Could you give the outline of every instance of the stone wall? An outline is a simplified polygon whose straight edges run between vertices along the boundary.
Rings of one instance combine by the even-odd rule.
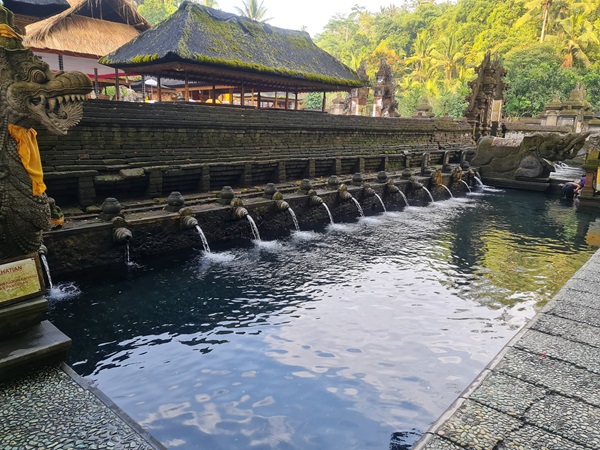
[[[183,103],[152,104],[102,101],[90,101],[85,104],[84,119],[65,136],[56,137],[40,131],[38,136],[48,193],[62,203],[78,203],[84,207],[99,202],[109,196],[124,198],[167,195],[174,190],[185,192],[217,190],[225,185],[244,186],[324,176],[349,174],[360,171],[392,170],[407,165],[423,152],[450,150],[459,152],[473,146],[470,129],[466,122],[436,119],[387,119],[353,116],[336,116],[318,112],[265,110],[211,106]]]

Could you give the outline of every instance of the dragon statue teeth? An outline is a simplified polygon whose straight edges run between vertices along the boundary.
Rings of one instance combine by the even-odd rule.
[[[50,229],[50,211],[43,181],[42,167],[34,128],[44,127],[54,134],[63,135],[80,121],[83,115],[83,102],[92,89],[92,82],[88,76],[80,72],[52,72],[47,64],[22,45],[22,38],[14,28],[12,12],[0,5],[0,226],[0,260],[19,256],[38,251],[41,243],[42,231]]]

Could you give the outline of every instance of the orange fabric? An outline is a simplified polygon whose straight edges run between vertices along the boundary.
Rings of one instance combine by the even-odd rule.
[[[15,32],[13,28],[6,24],[0,24],[0,37],[11,38],[17,39],[22,42],[22,36]]]
[[[46,187],[43,181],[43,173],[41,159],[36,137],[37,133],[33,128],[27,129],[9,123],[8,128],[10,134],[17,143],[19,155],[23,165],[28,173],[32,183],[33,196],[41,195],[46,191]]]

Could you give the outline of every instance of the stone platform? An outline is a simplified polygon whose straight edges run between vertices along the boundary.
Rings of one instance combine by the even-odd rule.
[[[165,448],[143,430],[100,392],[77,375],[67,365],[51,365],[41,369],[32,371],[29,375],[16,378],[0,383],[0,450],[50,449],[102,449],[157,450]]]
[[[600,449],[600,250],[592,257],[524,329],[519,332],[449,409],[414,446],[412,450],[449,450],[468,449],[475,450],[530,449],[569,450]]]

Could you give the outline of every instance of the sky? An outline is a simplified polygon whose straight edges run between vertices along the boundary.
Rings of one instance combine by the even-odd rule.
[[[364,6],[369,12],[378,12],[382,6],[392,5],[400,6],[405,3],[401,0],[305,0],[301,1],[281,0],[263,0],[263,5],[267,11],[267,17],[272,19],[268,21],[269,24],[278,27],[296,30],[300,30],[303,25],[307,27],[307,30],[312,37],[321,32],[330,19],[338,13],[347,16],[354,5]],[[243,0],[217,0],[218,8],[223,11],[237,14],[236,6],[242,8]]]

